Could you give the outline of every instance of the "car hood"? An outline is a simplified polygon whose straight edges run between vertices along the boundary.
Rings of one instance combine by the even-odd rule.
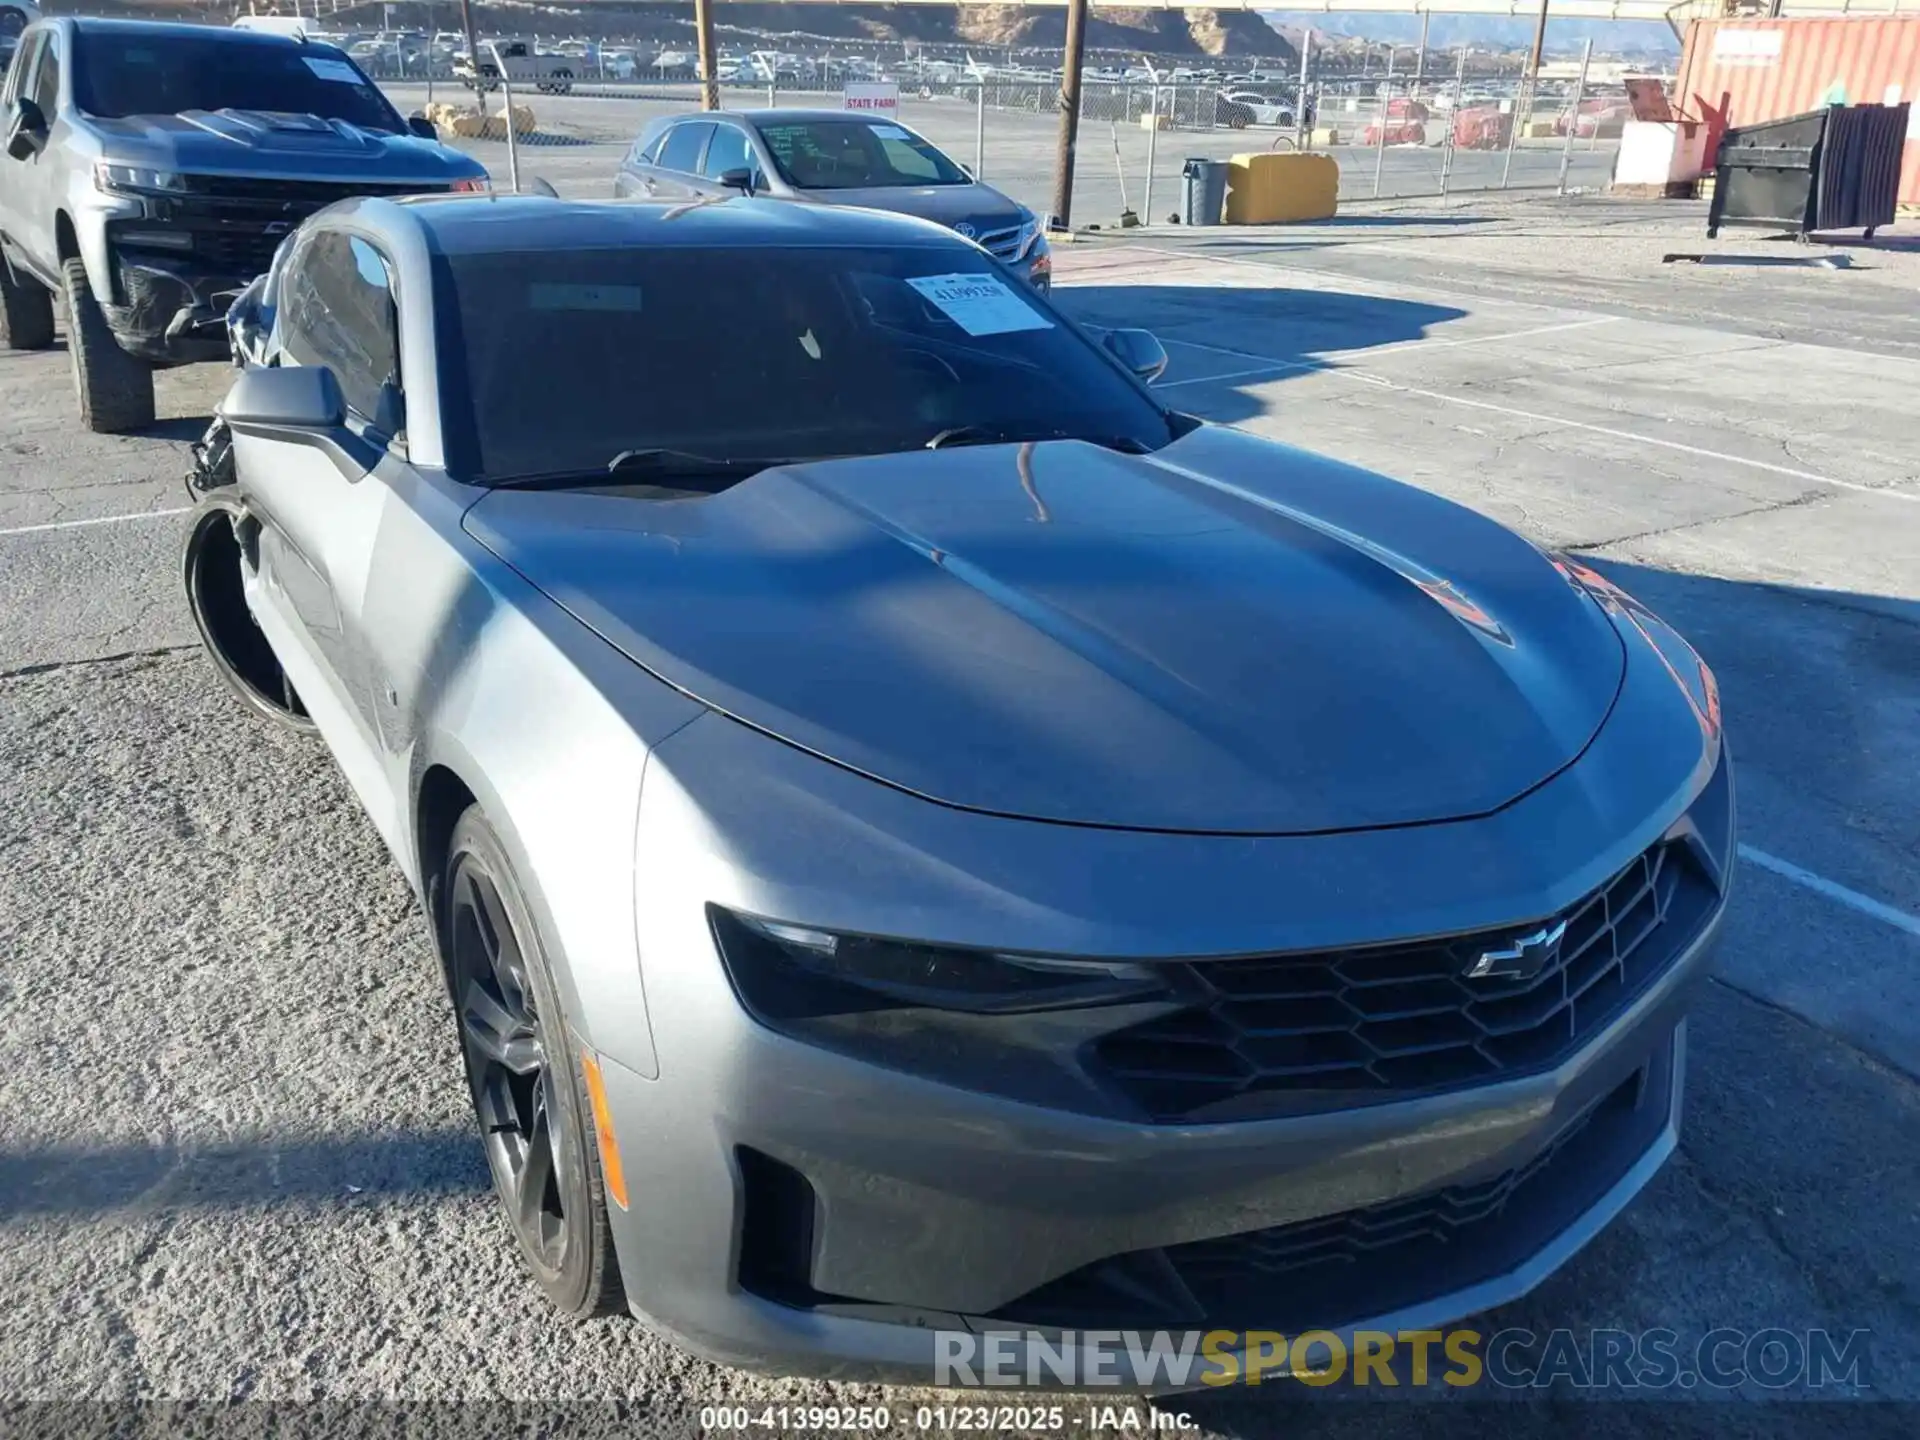
[[[807,199],[830,204],[868,208],[910,215],[951,227],[964,223],[972,224],[979,234],[1020,225],[1028,218],[1015,202],[989,186],[975,183],[962,185],[884,186],[843,189],[805,189],[795,192]]]
[[[111,161],[180,172],[257,174],[271,170],[307,179],[376,179],[383,182],[444,181],[485,172],[475,160],[436,142],[409,135],[386,134],[310,115],[228,109],[89,121]]]
[[[1602,724],[1621,683],[1625,651],[1604,615],[1527,542],[1477,514],[1391,480],[1234,431],[1207,426],[1151,456],[1127,456],[1077,441],[967,448],[770,469],[715,496],[661,502],[609,494],[491,491],[468,511],[467,530],[561,606],[663,680],[745,723],[890,784],[959,807],[1042,820],[1167,831],[1292,834],[1448,820],[1494,811],[1574,761]]]

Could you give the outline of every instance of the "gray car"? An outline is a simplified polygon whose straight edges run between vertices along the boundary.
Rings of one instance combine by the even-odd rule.
[[[1146,385],[1165,357],[1142,331],[1090,335],[950,230],[906,217],[744,198],[701,205],[443,197],[345,202],[307,221],[264,288],[274,343],[225,398],[238,479],[204,499],[188,529],[187,591],[216,669],[259,715],[319,734],[420,897],[448,986],[483,1144],[510,1229],[540,1287],[568,1315],[630,1309],[707,1356],[770,1370],[929,1381],[941,1336],[1030,1329],[1039,1351],[1100,1329],[1421,1329],[1518,1296],[1561,1264],[1629,1202],[1676,1146],[1688,997],[1721,922],[1735,847],[1732,782],[1713,675],[1681,638],[1599,574],[1422,489],[1166,409]]]
[[[305,216],[345,195],[479,188],[488,182],[483,165],[438,141],[425,119],[405,120],[346,54],[332,46],[255,30],[69,17],[28,26],[0,95],[0,348],[39,349],[53,344],[55,298],[62,304],[82,420],[97,432],[137,429],[154,419],[153,369],[226,356],[223,316],[234,295],[265,269],[278,244]]]
[[[834,110],[762,109],[661,117],[644,127],[615,174],[615,192],[619,197],[686,200],[740,194],[887,210],[933,221],[974,240],[1039,290],[1051,285],[1051,252],[1040,220],[1033,212],[980,181],[924,137],[890,116]]]

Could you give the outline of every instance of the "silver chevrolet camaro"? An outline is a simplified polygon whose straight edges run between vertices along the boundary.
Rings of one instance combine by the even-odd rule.
[[[930,221],[746,198],[690,205],[437,197],[344,202],[308,220],[234,319],[250,361],[221,408],[233,460],[190,521],[186,589],[214,666],[256,713],[320,735],[421,898],[452,1001],[481,1138],[508,1221],[538,1285],[569,1316],[629,1309],[707,1356],[769,1370],[929,1380],[939,1332],[1014,1329],[1064,1346],[1091,1329],[1417,1329],[1490,1307],[1535,1285],[1623,1209],[1676,1145],[1688,996],[1720,924],[1734,852],[1733,790],[1712,674],[1681,638],[1596,572],[1419,488],[1169,410],[1147,388],[1165,356],[1145,333],[1083,331],[992,255]]]

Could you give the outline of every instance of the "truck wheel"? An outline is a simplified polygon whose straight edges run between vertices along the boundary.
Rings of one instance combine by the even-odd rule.
[[[563,68],[555,71],[553,76],[552,93],[559,94],[567,94],[571,92],[573,76],[571,70]]]
[[[147,362],[124,351],[113,335],[92,292],[82,259],[67,259],[63,268],[67,314],[68,345],[83,422],[93,433],[120,433],[150,426],[155,417],[152,371]]]
[[[0,257],[0,347],[12,350],[40,350],[52,345],[55,336],[52,294],[25,273],[16,273],[4,259]]]

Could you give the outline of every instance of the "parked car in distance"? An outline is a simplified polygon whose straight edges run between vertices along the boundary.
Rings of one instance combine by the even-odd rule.
[[[223,317],[231,297],[265,269],[281,239],[305,216],[346,195],[483,188],[488,174],[480,163],[441,143],[425,119],[405,120],[346,54],[333,47],[247,29],[58,17],[31,25],[0,93],[6,139],[0,161],[0,347],[35,350],[54,343],[54,298],[64,301],[68,343],[83,421],[97,432],[140,428],[154,419],[153,369],[227,354]]]
[[[1051,284],[1052,253],[1035,213],[977,179],[921,135],[895,120],[834,110],[756,109],[664,116],[647,123],[620,165],[613,186],[618,197],[686,200],[740,194],[893,211],[935,221],[976,242],[1038,289]]]
[[[1222,91],[1216,97],[1215,124],[1237,129],[1255,125],[1285,128],[1293,127],[1295,117],[1292,108],[1274,101],[1257,91]]]
[[[1689,1010],[1721,924],[1738,843],[1716,681],[1688,643],[1596,570],[1427,490],[1170,409],[1147,385],[1167,356],[1142,330],[1091,335],[950,230],[909,216],[745,198],[674,204],[483,196],[351,200],[307,220],[274,272],[278,366],[246,369],[225,400],[235,474],[188,521],[188,597],[215,670],[257,716],[319,735],[420,899],[500,1208],[537,1286],[572,1317],[629,1309],[710,1358],[769,1371],[927,1382],[943,1330],[1007,1331],[1006,1374],[1030,1374],[1061,1331],[1422,1330],[1509,1302],[1553,1273],[1629,1204],[1678,1145]]]
[[[579,61],[568,55],[542,53],[534,43],[523,40],[481,42],[477,71],[472,57],[464,52],[455,56],[451,65],[455,75],[464,85],[484,93],[500,87],[503,65],[506,81],[513,86],[529,85],[544,93],[566,94],[571,91]]]

